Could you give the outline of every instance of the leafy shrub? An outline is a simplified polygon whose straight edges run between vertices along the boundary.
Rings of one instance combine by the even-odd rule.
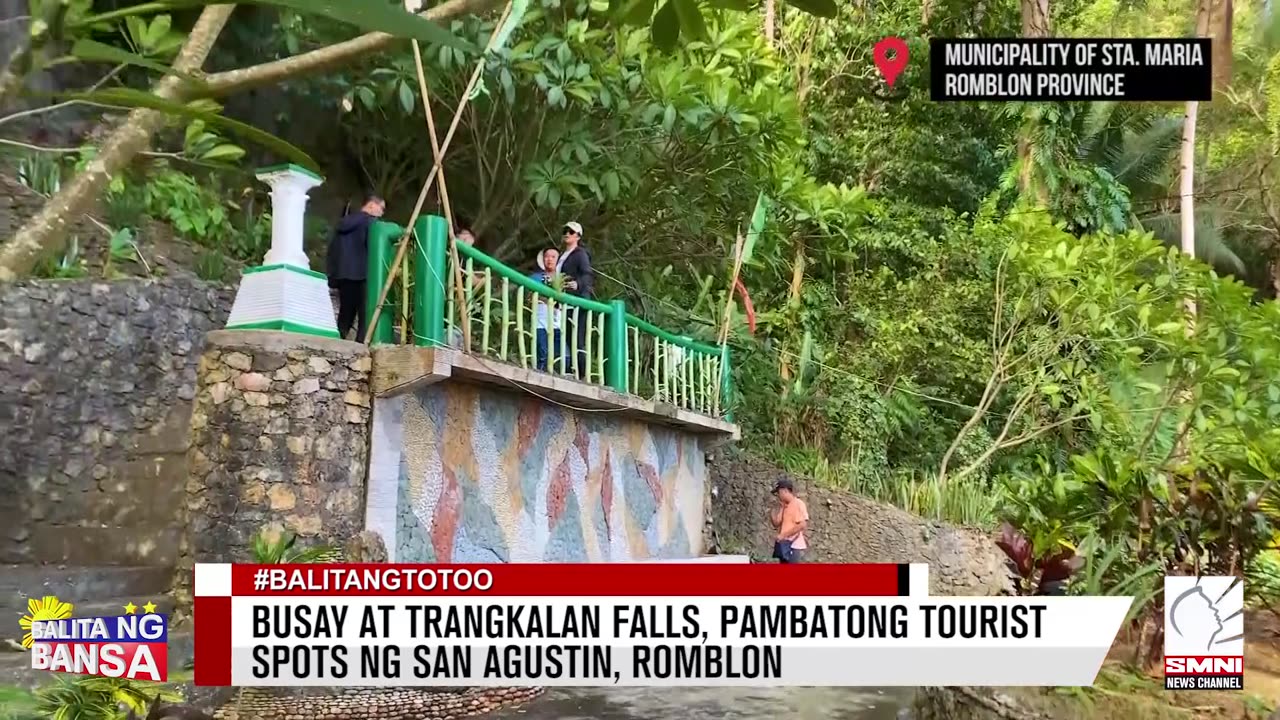
[[[286,532],[274,539],[264,530],[254,537],[252,548],[254,562],[260,564],[287,564],[331,562],[337,560],[340,554],[336,548],[325,545],[302,548],[296,546],[297,537],[292,533]]]
[[[78,237],[72,235],[66,252],[57,258],[46,258],[37,265],[33,272],[34,277],[46,279],[70,279],[83,277],[87,275],[84,260],[81,253]]]
[[[228,271],[227,259],[222,253],[216,250],[205,250],[197,254],[194,271],[200,279],[210,282],[222,283],[227,281]]]
[[[124,715],[119,708],[123,707],[139,715],[145,715],[150,704],[157,700],[173,702],[182,700],[183,696],[163,685],[120,678],[80,677],[70,679],[59,675],[56,683],[38,690],[35,694],[37,715],[52,720],[116,720]]]

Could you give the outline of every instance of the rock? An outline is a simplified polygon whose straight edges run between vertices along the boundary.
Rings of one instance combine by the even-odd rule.
[[[349,390],[344,393],[343,399],[346,404],[366,408],[371,407],[369,394],[354,390]]]
[[[274,372],[282,368],[286,365],[287,359],[285,354],[278,352],[265,350],[254,352],[252,368],[255,372],[264,373],[269,373]]]
[[[241,375],[236,378],[235,385],[238,389],[248,391],[263,392],[268,390],[271,385],[271,380],[263,374],[256,372],[249,372]]]
[[[332,369],[332,365],[327,359],[320,357],[313,357],[308,360],[308,368],[314,373],[321,375],[328,374]]]
[[[296,497],[293,491],[289,486],[282,484],[278,484],[273,486],[266,492],[269,502],[271,510],[290,510],[294,508],[296,504]]]
[[[252,358],[245,354],[240,352],[232,352],[225,354],[222,358],[222,362],[228,366],[241,371],[251,371],[253,364]]]
[[[294,383],[292,391],[294,395],[299,395],[315,393],[320,390],[320,381],[316,378],[308,377],[301,379]]]
[[[23,356],[27,363],[37,363],[45,356],[45,344],[37,342],[26,346],[23,351]]]
[[[388,561],[388,553],[381,536],[371,531],[365,530],[358,534],[349,541],[344,549],[344,558],[347,562],[360,563],[384,563]]]

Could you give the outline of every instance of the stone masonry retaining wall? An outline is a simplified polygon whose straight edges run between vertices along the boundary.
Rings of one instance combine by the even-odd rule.
[[[193,562],[249,562],[253,537],[262,530],[277,534],[288,529],[307,543],[320,542],[342,546],[362,532],[371,406],[369,379],[372,362],[366,346],[352,342],[276,332],[223,330],[209,333],[199,362],[197,395],[191,418],[191,445],[188,457],[189,475],[184,499],[188,520],[176,580],[179,605],[185,604]]]
[[[526,702],[542,692],[540,688],[474,688],[451,692],[440,689],[400,688],[350,688],[339,690],[302,693],[247,689],[215,712],[217,720],[361,720],[371,717],[380,720],[454,720],[487,713],[502,707]]]
[[[96,281],[90,280],[34,281],[0,286],[0,414],[0,563],[44,563],[82,565],[172,565],[179,539],[179,506],[185,478],[189,420],[200,344],[206,331],[223,326],[234,292],[193,279],[176,277],[151,280]]]
[[[769,523],[770,489],[778,477],[791,477],[799,496],[806,501],[810,515],[808,561],[845,563],[920,562],[929,563],[931,594],[967,596],[1005,594],[1013,590],[1005,557],[992,541],[980,532],[928,521],[893,507],[822,485],[807,478],[788,475],[770,464],[741,454],[723,451],[708,459],[711,505],[707,547],[715,547],[720,553],[747,553],[758,559],[771,556],[773,532]]]

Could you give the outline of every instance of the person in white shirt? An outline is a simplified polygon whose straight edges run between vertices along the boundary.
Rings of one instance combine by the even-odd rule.
[[[563,371],[564,358],[561,352],[560,321],[560,307],[549,308],[547,300],[537,297],[536,301],[535,316],[537,369],[546,372],[548,368],[548,360],[552,353],[560,360],[550,369]],[[530,274],[531,278],[550,287],[556,287],[557,269],[560,254],[557,248],[546,248],[539,256],[539,269]]]

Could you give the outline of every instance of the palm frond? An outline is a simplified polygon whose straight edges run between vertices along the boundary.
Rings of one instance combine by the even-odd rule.
[[[1222,232],[1223,225],[1220,220],[1222,210],[1211,205],[1196,208],[1195,243],[1197,257],[1220,271],[1241,276],[1245,274],[1245,265],[1241,258],[1228,244]],[[1180,245],[1181,223],[1181,213],[1174,212],[1147,216],[1140,219],[1141,226],[1163,242],[1175,247]]]
[[[1108,169],[1124,184],[1134,189],[1140,186],[1159,184],[1172,164],[1179,148],[1182,126],[1182,118],[1165,116],[1152,119],[1143,129],[1136,128],[1126,133],[1120,151]]]

